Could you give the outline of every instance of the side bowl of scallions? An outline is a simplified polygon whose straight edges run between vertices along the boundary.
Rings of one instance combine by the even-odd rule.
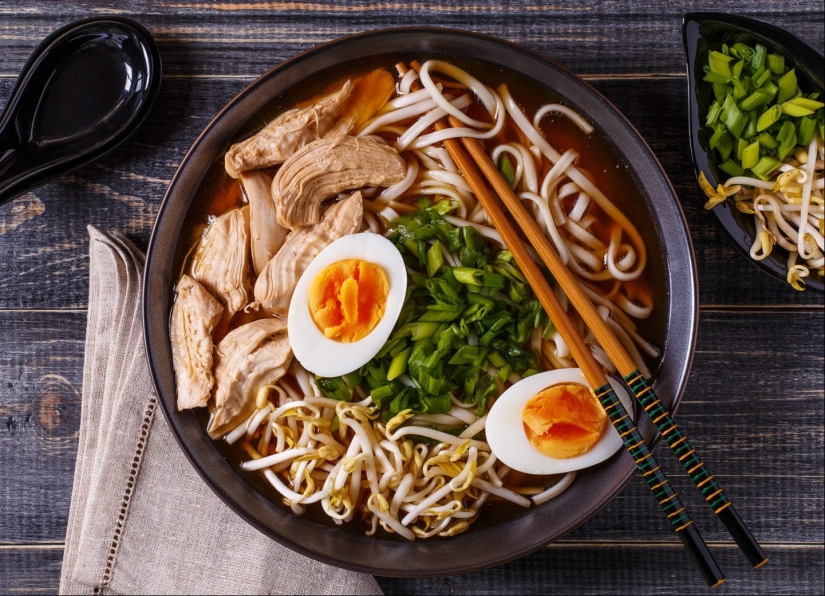
[[[799,183],[789,191],[779,181],[780,174],[795,168],[795,173],[806,170],[808,150],[820,161],[822,140],[825,136],[825,87],[822,79],[825,63],[821,52],[784,30],[752,19],[718,13],[689,13],[683,19],[683,36],[687,67],[690,142],[696,175],[708,210],[724,234],[749,260],[765,272],[788,283],[796,289],[823,291],[822,267],[816,258],[803,258],[822,251],[816,244],[822,238],[821,191]],[[799,218],[800,204],[805,203],[808,216],[804,236],[787,234],[794,226],[777,226],[771,210],[780,208],[770,204],[773,199],[755,199],[762,191],[739,180],[758,181],[791,215],[786,215],[790,223]],[[798,241],[803,250],[795,255],[792,245]],[[821,168],[815,176],[822,178]]]

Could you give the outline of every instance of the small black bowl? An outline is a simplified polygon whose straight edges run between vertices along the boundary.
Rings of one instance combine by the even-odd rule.
[[[352,64],[392,66],[396,60],[438,56],[449,59],[482,61],[486,77],[508,72],[530,79],[578,108],[616,150],[640,190],[642,199],[635,205],[639,221],[650,225],[649,251],[663,289],[660,305],[666,335],[661,359],[657,366],[655,390],[674,411],[686,386],[696,340],[698,317],[698,287],[694,256],[686,222],[673,189],[656,157],[631,124],[598,92],[564,68],[528,50],[491,37],[440,28],[404,28],[369,32],[333,41],[292,58],[262,76],[232,100],[205,129],[184,158],[162,202],[149,245],[144,276],[143,319],[147,355],[156,390],[169,425],[185,454],[207,483],[237,514],[263,533],[298,552],[330,564],[376,575],[403,577],[433,576],[475,571],[521,557],[572,531],[598,512],[626,486],[637,468],[624,450],[603,464],[580,474],[573,486],[553,501],[511,515],[489,507],[467,532],[451,538],[409,542],[392,535],[364,536],[364,526],[357,521],[338,527],[294,514],[253,486],[253,479],[238,472],[208,436],[194,411],[178,412],[169,335],[169,316],[179,269],[175,267],[175,255],[189,210],[197,208],[198,189],[211,167],[222,167],[224,151],[253,127],[262,125],[261,111],[318,73],[328,73],[332,80],[339,80]],[[652,442],[656,430],[647,418],[639,426],[647,440]]]
[[[711,90],[702,80],[710,46],[740,42],[750,45],[758,43],[785,57],[786,63],[794,65],[802,88],[823,92],[823,74],[825,63],[822,53],[785,30],[753,19],[720,13],[703,12],[684,15],[682,30],[687,70],[690,141],[696,177],[701,171],[715,189],[721,180],[727,178],[723,171],[720,176],[717,166],[709,156],[703,123],[708,113],[699,106],[708,106]],[[787,252],[777,246],[767,258],[757,261],[751,259],[750,253],[756,234],[753,218],[735,209],[726,201],[710,210],[711,215],[724,234],[747,259],[761,270],[785,282],[787,275]],[[806,288],[823,292],[823,278],[814,273],[805,279]]]

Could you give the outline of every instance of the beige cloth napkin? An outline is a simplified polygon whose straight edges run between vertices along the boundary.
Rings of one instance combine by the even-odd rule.
[[[145,257],[122,235],[104,233],[90,226],[90,287],[79,445],[60,588],[62,594],[274,593],[339,594],[382,594],[373,577],[324,565],[293,552],[259,533],[230,510],[206,485],[185,458],[170,431],[157,402],[144,354],[140,314],[141,278]]]

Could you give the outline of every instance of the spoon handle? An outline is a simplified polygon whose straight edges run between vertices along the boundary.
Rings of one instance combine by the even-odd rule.
[[[764,565],[769,560],[758,542],[744,522],[735,511],[730,501],[698,455],[685,434],[674,422],[670,414],[638,369],[625,377],[626,383],[657,428],[688,474],[754,568]]]

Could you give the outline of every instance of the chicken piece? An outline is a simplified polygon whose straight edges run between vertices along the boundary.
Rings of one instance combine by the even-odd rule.
[[[238,178],[241,172],[273,166],[283,162],[305,145],[324,136],[335,127],[338,134],[346,134],[352,130],[354,119],[348,119],[339,123],[341,111],[352,91],[352,83],[348,80],[341,89],[323,98],[311,105],[290,110],[281,114],[255,135],[239,143],[232,145],[225,155],[225,168],[228,174],[234,178]]]
[[[250,243],[249,238],[249,207],[230,210],[219,217],[207,227],[193,258],[191,268],[191,276],[200,283],[223,304],[225,317],[229,318],[246,305],[251,284],[249,268]]]
[[[261,170],[241,173],[240,180],[250,208],[250,231],[252,263],[255,274],[259,275],[265,266],[282,245],[288,231],[277,223],[275,206],[271,196],[271,177]]]
[[[288,339],[286,319],[265,318],[240,326],[229,333],[218,345],[216,351],[215,382],[215,410],[207,433],[214,439],[219,439],[247,419],[256,408],[256,398],[259,387],[277,382],[287,371],[292,361],[292,350]]]
[[[321,250],[340,237],[354,233],[359,229],[363,218],[363,206],[361,192],[356,192],[350,197],[330,207],[318,224],[294,230],[290,232],[280,250],[269,262],[257,279],[254,290],[255,300],[272,313],[282,316],[287,314],[291,297],[298,280],[304,271]]]
[[[406,173],[406,163],[396,150],[372,138],[358,138],[350,136],[329,136],[306,145],[285,162],[274,178],[272,186],[272,195],[276,205],[278,223],[292,230],[317,223],[320,219],[320,206],[323,201],[336,195],[341,191],[369,186],[390,186],[402,181]]]
[[[215,327],[220,321],[224,310],[220,303],[199,283],[185,273],[176,285],[177,297],[173,307],[171,325],[171,342],[177,389],[177,403],[179,411],[192,408],[207,406],[214,380],[212,373],[213,355],[213,344],[211,335]]]

